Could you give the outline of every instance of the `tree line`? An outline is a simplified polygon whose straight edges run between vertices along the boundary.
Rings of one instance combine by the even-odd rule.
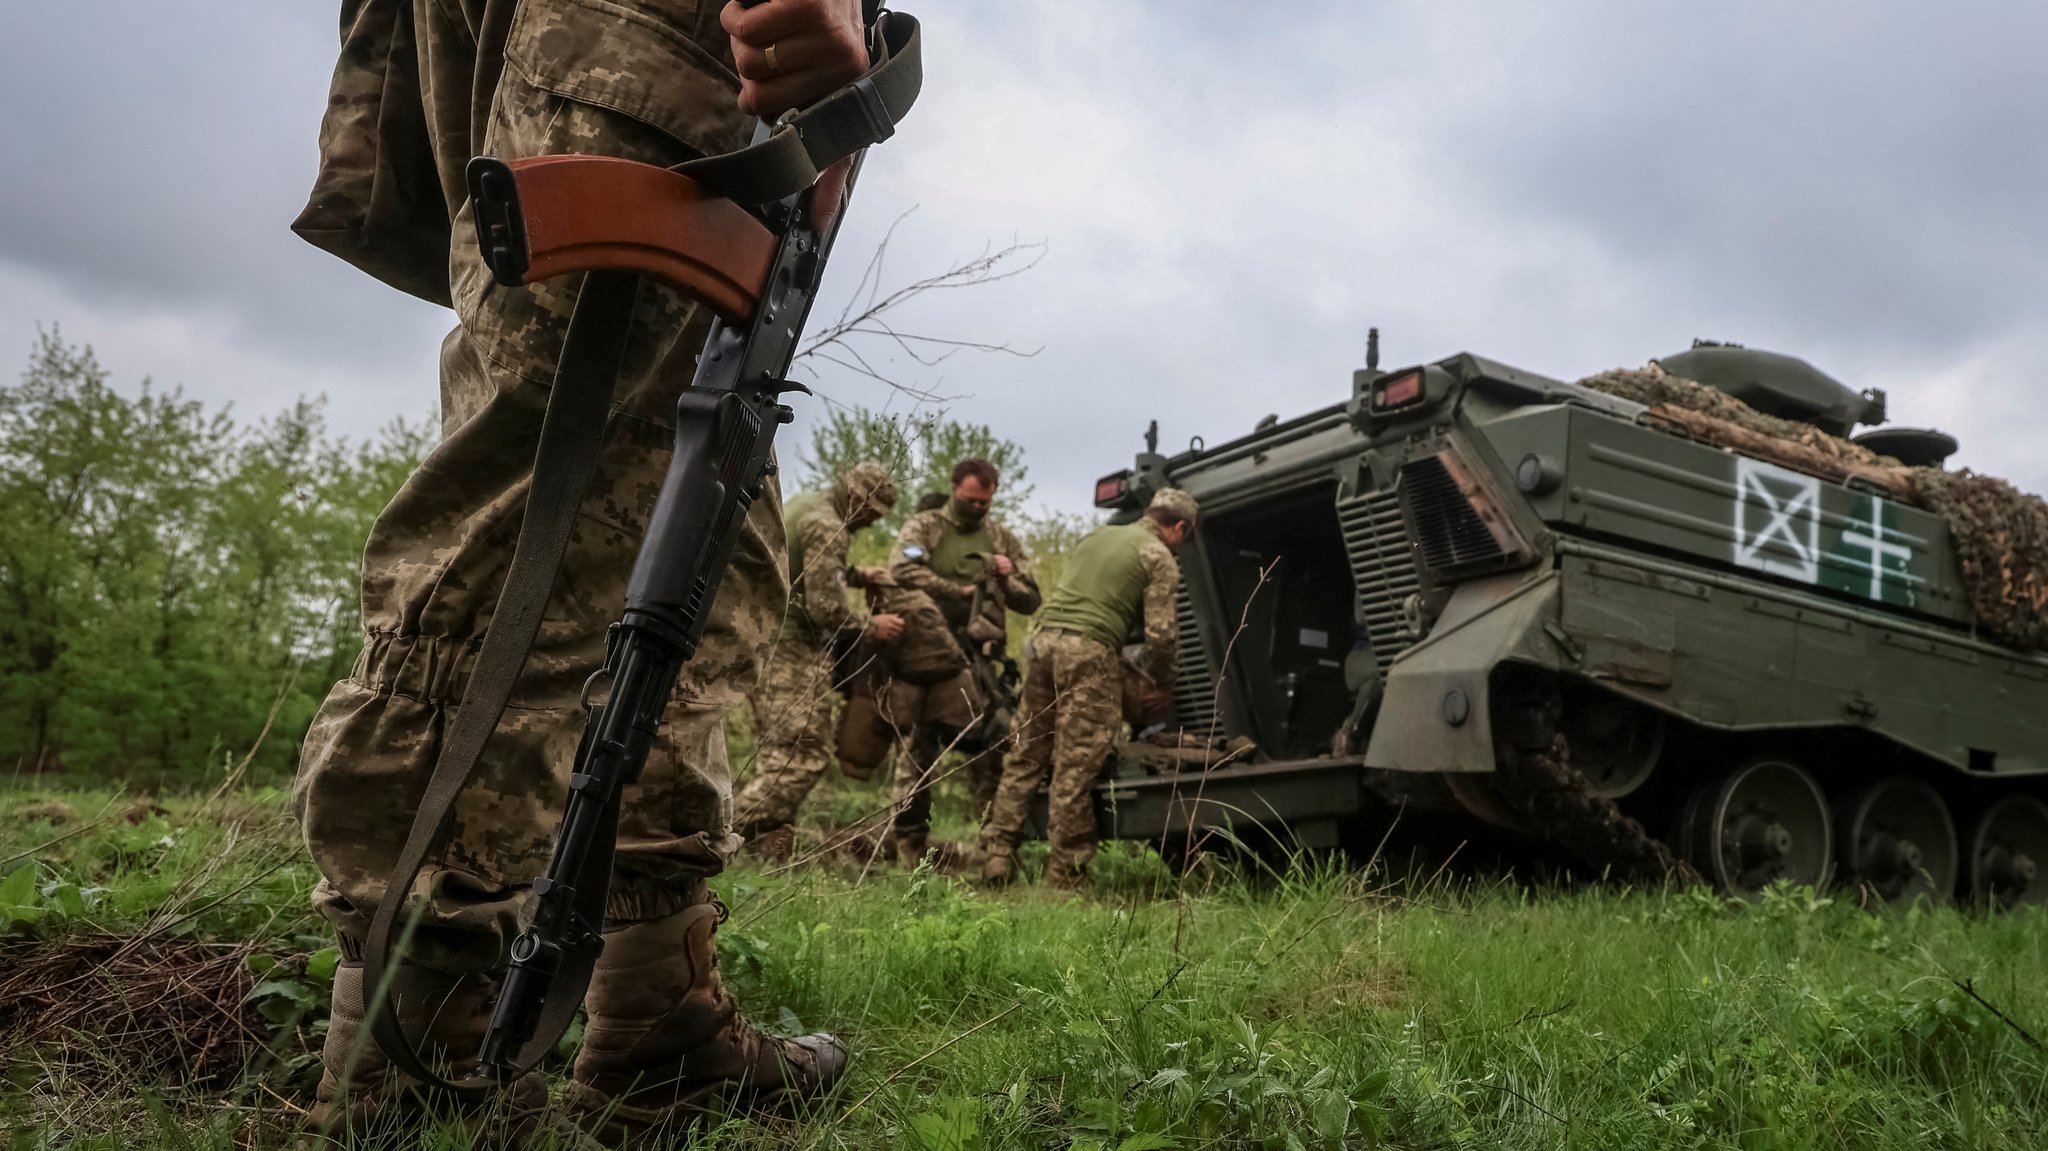
[[[150,782],[225,772],[248,758],[252,774],[288,772],[300,734],[329,684],[345,673],[358,645],[357,567],[370,524],[432,440],[426,424],[397,421],[366,443],[330,436],[319,401],[302,400],[271,418],[247,421],[145,382],[134,396],[117,391],[89,348],[66,343],[55,330],[41,333],[20,382],[0,389],[0,769],[16,774],[67,771]]]
[[[54,330],[41,333],[19,382],[0,387],[0,770],[13,775],[65,772],[150,786],[207,784],[237,772],[276,781],[291,771],[303,733],[328,686],[347,674],[360,644],[359,564],[370,525],[435,439],[431,422],[399,420],[362,442],[330,434],[320,401],[302,399],[278,414],[249,421],[148,383],[124,395],[87,346],[68,343]],[[902,495],[894,516],[862,539],[855,562],[879,563],[921,494],[946,490],[952,462],[969,455],[991,459],[1003,473],[997,509],[1032,549],[1047,587],[1057,575],[1059,555],[1089,524],[1085,517],[1028,515],[1029,472],[1018,444],[938,410],[899,418],[860,408],[835,408],[796,449],[800,487],[818,486],[858,459],[879,459],[895,472]]]

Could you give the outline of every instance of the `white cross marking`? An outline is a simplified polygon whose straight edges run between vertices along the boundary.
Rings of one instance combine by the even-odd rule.
[[[1875,600],[1882,600],[1885,558],[1889,557],[1909,562],[1913,552],[1910,546],[1885,539],[1886,530],[1883,521],[1884,500],[1873,495],[1871,501],[1870,531],[1866,533],[1853,530],[1845,530],[1841,537],[1844,545],[1864,549],[1869,555],[1870,589],[1867,596]]]

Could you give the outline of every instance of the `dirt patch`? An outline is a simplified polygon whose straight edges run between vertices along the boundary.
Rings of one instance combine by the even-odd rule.
[[[253,946],[101,935],[77,936],[0,947],[0,1075],[16,1067],[62,1068],[73,1083],[164,1078],[195,1088],[218,1089],[233,1083],[256,1056],[268,1050],[273,1027],[249,1000],[261,978],[252,965]]]

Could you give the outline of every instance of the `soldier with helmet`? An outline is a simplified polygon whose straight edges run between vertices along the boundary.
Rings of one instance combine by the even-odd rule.
[[[912,867],[924,857],[929,837],[931,775],[948,748],[969,753],[970,792],[975,795],[977,816],[992,797],[1000,744],[1009,726],[989,688],[1001,680],[995,669],[1005,660],[1007,611],[1031,614],[1042,599],[1021,541],[988,512],[1000,482],[997,468],[984,458],[959,460],[951,472],[952,490],[943,508],[913,514],[901,530],[891,557],[890,575],[897,595],[925,609],[905,612],[909,632],[901,645],[921,663],[943,669],[945,661],[926,656],[952,655],[959,667],[942,678],[906,675],[902,666],[885,696],[890,723],[909,745],[897,765],[893,835],[899,860]]]
[[[1033,631],[1023,691],[997,793],[981,832],[984,881],[1000,885],[1016,875],[1016,847],[1039,787],[1047,785],[1049,857],[1045,879],[1047,887],[1072,889],[1081,886],[1096,849],[1096,829],[1091,790],[1121,725],[1123,696],[1119,649],[1129,635],[1142,631],[1144,670],[1154,686],[1152,705],[1169,689],[1175,653],[1175,593],[1180,575],[1174,553],[1193,535],[1197,502],[1184,491],[1168,487],[1156,493],[1142,517],[1133,523],[1100,527],[1077,544]]]
[[[736,824],[741,833],[764,844],[769,853],[783,852],[800,806],[830,765],[836,661],[865,633],[884,643],[898,638],[905,624],[900,614],[867,612],[851,605],[847,595],[849,546],[856,533],[882,519],[897,502],[897,490],[885,466],[871,460],[848,467],[823,491],[803,493],[789,501],[784,514],[792,594],[776,642],[767,658],[752,707],[757,741],[756,774],[735,799]]]

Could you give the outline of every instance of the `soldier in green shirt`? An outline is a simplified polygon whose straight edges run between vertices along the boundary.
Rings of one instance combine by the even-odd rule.
[[[785,855],[792,825],[804,800],[830,766],[833,737],[834,665],[836,657],[865,631],[886,642],[902,631],[902,617],[887,613],[869,614],[851,605],[845,592],[849,545],[857,532],[881,519],[896,503],[897,490],[884,465],[869,460],[848,468],[826,490],[804,493],[789,501],[784,510],[792,593],[777,639],[765,661],[762,679],[751,701],[757,739],[756,774],[734,800],[737,829],[770,855]]]
[[[1015,848],[1039,787],[1047,781],[1050,853],[1045,879],[1048,888],[1079,888],[1097,846],[1091,789],[1122,723],[1119,648],[1142,624],[1145,669],[1162,691],[1170,686],[1175,652],[1174,600],[1180,573],[1173,554],[1192,534],[1197,510],[1193,497],[1170,487],[1155,495],[1143,517],[1131,524],[1102,527],[1086,536],[1069,556],[1060,581],[1038,619],[1031,642],[1024,687],[996,797],[982,829],[983,880],[995,884],[1009,883],[1016,874]]]
[[[946,682],[915,688],[899,683],[890,690],[892,721],[909,744],[899,759],[895,784],[896,808],[893,831],[898,859],[912,867],[926,854],[930,821],[929,779],[944,750],[953,746],[969,753],[968,774],[977,812],[992,798],[1002,732],[1000,724],[986,744],[974,737],[986,724],[992,703],[978,685],[977,664],[1003,659],[1007,611],[1036,612],[1042,599],[1021,542],[988,512],[999,482],[998,470],[986,459],[959,460],[951,472],[952,490],[944,508],[914,514],[901,529],[891,557],[891,576],[898,588],[926,595],[935,602],[951,636],[909,635],[904,643],[958,642],[970,665]]]

